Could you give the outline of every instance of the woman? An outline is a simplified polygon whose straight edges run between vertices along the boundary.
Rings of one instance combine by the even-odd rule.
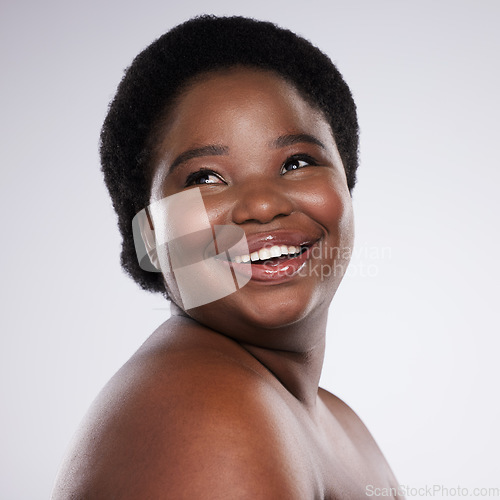
[[[135,59],[120,85],[102,130],[101,156],[104,174],[118,217],[123,240],[122,265],[144,289],[163,292],[172,303],[172,317],[157,330],[109,382],[91,408],[58,479],[53,498],[292,499],[365,498],[368,491],[396,497],[397,483],[377,445],[357,416],[340,400],[318,386],[323,361],[328,307],[343,276],[353,243],[353,219],[350,193],[356,181],[358,127],[351,92],[330,60],[308,42],[271,24],[242,18],[218,18],[206,16],[185,22],[156,41]]]

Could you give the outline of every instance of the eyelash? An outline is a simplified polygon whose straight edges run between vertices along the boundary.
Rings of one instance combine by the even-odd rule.
[[[280,170],[280,174],[284,175],[284,173],[291,171],[289,170],[283,172],[283,170],[287,164],[302,162],[304,162],[308,165],[299,166],[297,166],[299,167],[291,170],[297,170],[304,167],[305,166],[317,166],[318,164],[313,158],[308,155],[302,154],[298,154],[290,157],[284,162]]]
[[[202,177],[207,176],[214,176],[218,178],[220,180],[224,182],[222,178],[216,173],[213,170],[203,168],[199,170],[188,175],[188,176],[185,182],[185,187],[188,187],[196,184],[196,181],[200,180]],[[202,184],[218,184],[216,183],[199,183]]]
[[[283,175],[288,172],[292,170],[297,170],[306,166],[314,166],[318,165],[314,159],[308,155],[302,154],[298,154],[290,157],[283,163],[280,169],[280,175]],[[212,176],[217,177],[220,181],[225,182],[220,175],[212,170],[203,168],[195,172],[190,173],[186,179],[185,183],[185,187],[197,185],[197,181],[201,180],[204,177]],[[304,162],[307,164],[293,169],[284,171],[284,168],[289,164],[295,163]],[[218,182],[211,182],[209,183],[199,183],[202,184],[218,184]]]

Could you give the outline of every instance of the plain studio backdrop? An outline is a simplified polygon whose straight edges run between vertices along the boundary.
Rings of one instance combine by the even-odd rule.
[[[144,292],[122,273],[119,263],[120,240],[112,207],[102,180],[98,156],[98,135],[109,103],[126,68],[137,53],[171,27],[197,14],[244,15],[278,23],[306,37],[331,57],[351,87],[358,106],[361,135],[359,182],[353,193],[357,236],[353,262],[331,306],[322,385],[349,403],[369,427],[392,466],[400,483],[415,488],[437,485],[446,488],[477,488],[500,487],[499,320],[499,225],[500,1],[443,1],[316,1],[300,2],[158,1],[17,2],[1,1],[1,200],[2,206],[0,379],[1,383],[0,497],[10,500],[48,498],[57,471],[74,431],[97,392],[161,322],[168,318],[168,304],[160,297]],[[433,498],[447,498],[444,489]]]

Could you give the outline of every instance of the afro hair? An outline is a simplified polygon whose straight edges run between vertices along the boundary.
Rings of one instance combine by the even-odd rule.
[[[269,23],[241,17],[218,17],[206,15],[194,18],[174,28],[156,40],[137,56],[125,73],[110,107],[101,131],[100,156],[105,181],[118,217],[118,224],[122,239],[121,264],[125,271],[145,290],[167,294],[161,273],[146,272],[140,268],[135,251],[132,228],[132,218],[149,203],[150,189],[149,174],[154,134],[174,101],[188,84],[200,74],[238,66],[244,66],[273,71],[296,87],[307,101],[322,111],[330,126],[344,165],[349,191],[355,186],[358,161],[358,141],[359,131],[355,104],[348,86],[330,59],[311,43],[290,31]]]

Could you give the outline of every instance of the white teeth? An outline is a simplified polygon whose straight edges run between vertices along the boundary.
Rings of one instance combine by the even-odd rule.
[[[293,255],[299,253],[301,249],[300,247],[283,245],[275,245],[270,248],[263,248],[257,251],[252,252],[249,256],[248,254],[235,256],[233,259],[235,263],[246,263],[250,261],[254,262],[260,260],[264,261],[272,258],[279,257],[282,255]]]
[[[275,245],[270,248],[269,251],[270,258],[272,258],[281,256],[282,252],[282,250],[280,246]]]
[[[262,249],[258,251],[259,259],[260,260],[267,260],[271,258],[271,249]]]

